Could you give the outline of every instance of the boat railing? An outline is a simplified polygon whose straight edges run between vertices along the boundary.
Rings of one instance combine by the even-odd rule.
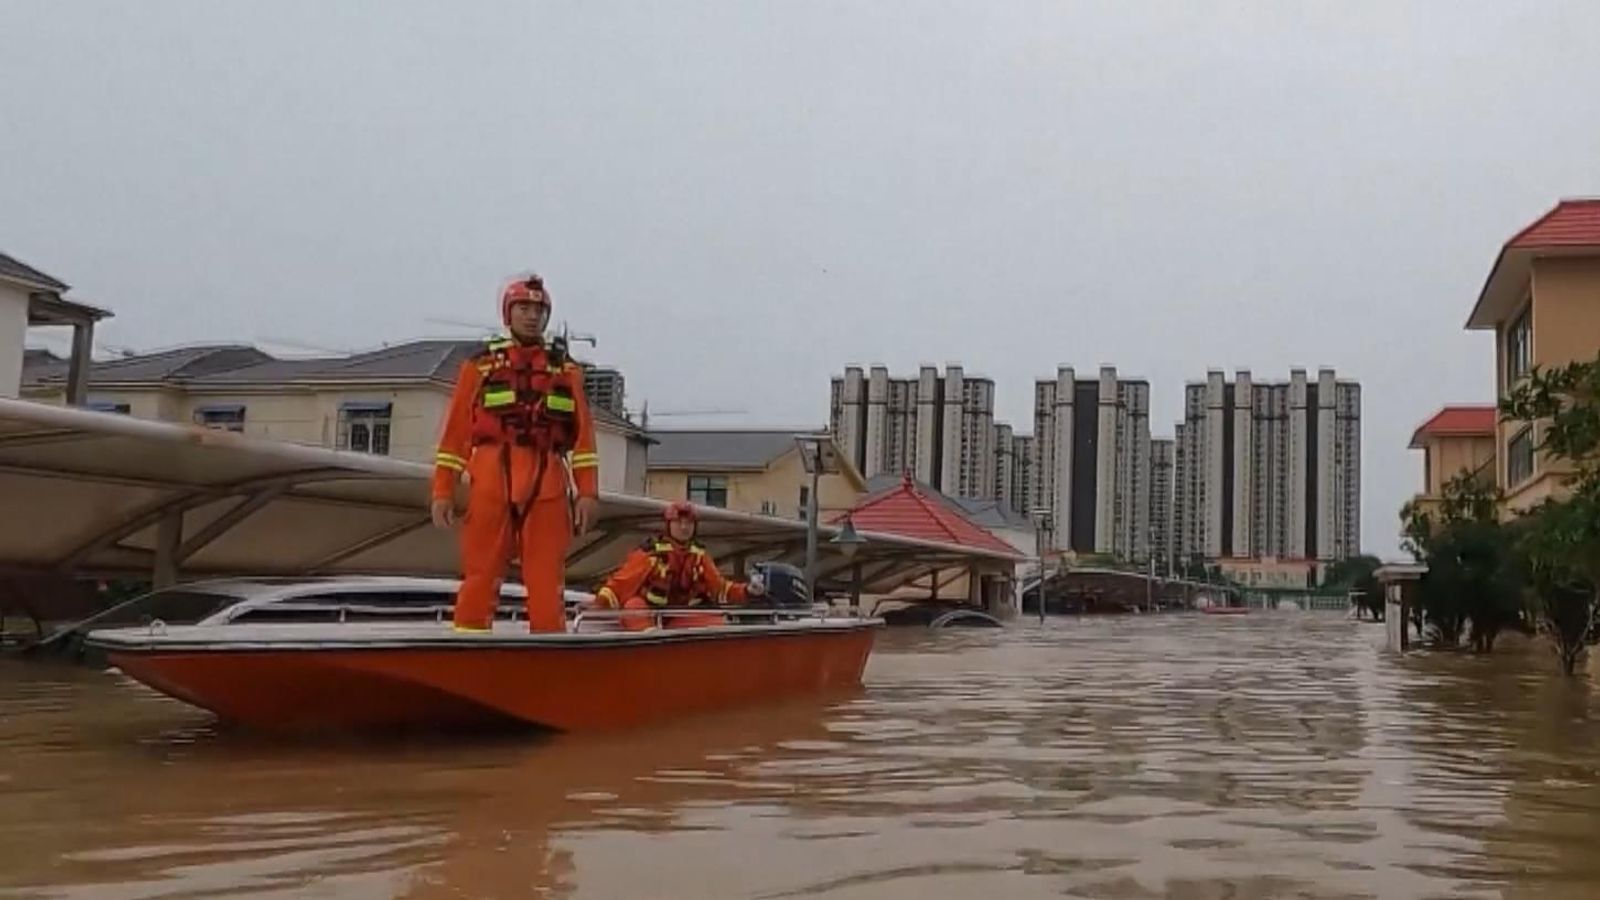
[[[624,620],[648,619],[654,627],[665,627],[669,620],[721,616],[734,620],[777,624],[786,621],[822,621],[832,617],[826,603],[800,607],[753,607],[719,606],[677,607],[655,609],[580,608],[572,618],[572,630],[576,631],[586,621],[618,623]]]
[[[655,627],[664,627],[670,620],[718,615],[742,622],[779,622],[809,620],[821,621],[835,616],[826,603],[807,606],[740,607],[726,606],[673,607],[664,609],[632,610],[580,607],[571,616],[571,629],[575,632],[585,621],[619,623],[625,619],[649,618]],[[347,623],[351,617],[406,619],[428,618],[441,623],[451,619],[453,604],[420,604],[403,606],[350,602],[331,603],[286,601],[249,611],[234,621],[242,621],[252,617],[250,613],[268,612],[273,617],[301,614],[327,616],[335,613],[337,623]],[[508,604],[499,607],[513,623],[522,620],[522,607]]]

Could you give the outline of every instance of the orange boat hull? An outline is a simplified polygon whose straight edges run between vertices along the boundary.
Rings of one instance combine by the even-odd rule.
[[[443,728],[522,723],[563,731],[591,731],[624,728],[705,711],[858,686],[873,643],[873,628],[866,627],[782,633],[706,635],[705,639],[520,646],[395,646],[315,648],[107,649],[109,661],[131,677],[169,695],[214,712],[223,720],[265,730],[310,730],[412,727]]]

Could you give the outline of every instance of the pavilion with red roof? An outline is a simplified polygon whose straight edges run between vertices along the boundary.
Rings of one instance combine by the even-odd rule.
[[[847,520],[860,532],[888,534],[977,551],[994,561],[981,567],[972,561],[980,557],[954,558],[944,565],[931,564],[927,575],[896,594],[912,593],[931,599],[961,599],[991,610],[1011,603],[1015,581],[1015,566],[1025,557],[1011,545],[968,518],[941,497],[928,494],[908,475],[896,485],[863,498],[852,510],[835,518],[835,525]]]

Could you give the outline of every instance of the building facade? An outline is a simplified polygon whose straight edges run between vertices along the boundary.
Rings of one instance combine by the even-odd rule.
[[[1286,382],[1258,382],[1244,369],[1230,383],[1219,370],[1186,387],[1184,421],[1177,426],[1174,454],[1175,555],[1181,559],[1235,559],[1340,560],[1360,553],[1360,387],[1355,382],[1337,379],[1332,369],[1322,369],[1314,380],[1297,368]]]
[[[625,406],[625,381],[621,372],[611,367],[596,366],[584,368],[584,386],[586,397],[592,407],[605,410],[621,418],[627,418]]]
[[[1495,457],[1498,414],[1495,407],[1482,405],[1446,406],[1417,428],[1408,447],[1423,452],[1423,488],[1411,501],[1419,511],[1426,513],[1436,510],[1442,500],[1444,488],[1451,480],[1464,475],[1483,479],[1483,484],[1495,484]]]
[[[88,372],[91,365],[96,323],[111,316],[108,311],[69,300],[62,296],[70,289],[67,284],[0,251],[0,398],[19,397],[30,366],[42,356],[54,356],[26,348],[31,328],[69,328],[71,332],[70,355],[62,363],[63,394],[66,404],[81,405],[86,401]]]
[[[481,342],[425,341],[400,344],[368,353],[313,359],[278,359],[250,346],[226,345],[198,346],[95,362],[89,369],[86,405],[103,412],[224,429],[266,439],[366,453],[431,464],[460,364],[482,348]],[[645,493],[648,440],[638,427],[602,407],[594,407],[601,490],[639,495]],[[41,402],[66,403],[67,362],[46,354],[31,354],[23,374],[22,397]]]
[[[985,499],[996,497],[998,459],[994,418],[994,383],[990,379],[968,377],[960,366],[951,365],[941,374],[937,368],[925,365],[914,379],[891,378],[886,367],[848,367],[842,376],[833,377],[830,401],[830,429],[848,460],[868,479],[880,474],[902,475],[907,473],[949,495]]]
[[[1036,380],[1031,466],[1033,508],[1048,511],[1047,546],[1056,551],[1081,555],[1103,555],[1126,561],[1143,562],[1150,555],[1150,472],[1149,387],[1146,381],[1119,379],[1114,367],[1102,367],[1097,379],[1078,379],[1072,367],[1060,366],[1054,379]]]
[[[667,501],[688,500],[699,505],[782,518],[804,519],[809,506],[811,477],[806,471],[793,430],[657,430],[650,433],[656,444],[650,449],[647,495]],[[820,522],[852,508],[865,494],[865,481],[851,465],[843,465],[840,472],[821,474],[818,479],[818,499]]]
[[[1175,479],[1175,439],[1162,438],[1151,440],[1151,480],[1149,521],[1151,533],[1151,556],[1157,572],[1165,574],[1174,571]]]
[[[1592,360],[1600,349],[1600,229],[1600,199],[1565,200],[1508,240],[1494,263],[1469,318],[1467,329],[1493,331],[1496,345],[1495,376],[1497,399],[1503,399],[1537,367],[1547,370],[1575,362]],[[1503,497],[1502,512],[1508,516],[1531,509],[1545,500],[1564,497],[1573,467],[1540,451],[1545,424],[1502,420],[1495,428],[1496,483]]]

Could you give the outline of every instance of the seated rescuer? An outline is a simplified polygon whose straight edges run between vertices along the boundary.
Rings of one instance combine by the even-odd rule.
[[[563,596],[565,557],[575,530],[582,535],[593,523],[597,502],[597,457],[592,419],[584,393],[582,370],[567,358],[561,341],[547,346],[543,336],[550,312],[550,297],[538,275],[516,279],[502,290],[501,313],[511,337],[493,339],[461,368],[444,423],[432,486],[431,519],[441,529],[456,525],[454,494],[458,477],[465,472],[470,487],[460,535],[463,580],[454,604],[453,625],[460,632],[490,630],[509,559],[520,555],[530,632],[563,632],[566,628]],[[569,496],[569,480],[577,495],[575,503]]]
[[[694,607],[725,603],[744,603],[749,596],[760,596],[765,590],[759,582],[743,583],[725,579],[708,553],[694,539],[697,528],[697,514],[691,504],[679,500],[664,511],[665,533],[648,540],[632,552],[596,593],[595,604],[605,607],[639,611]],[[662,617],[665,627],[699,627],[722,624],[725,620],[719,613]],[[640,631],[653,627],[653,617],[644,615],[622,617],[622,624],[627,630]]]

